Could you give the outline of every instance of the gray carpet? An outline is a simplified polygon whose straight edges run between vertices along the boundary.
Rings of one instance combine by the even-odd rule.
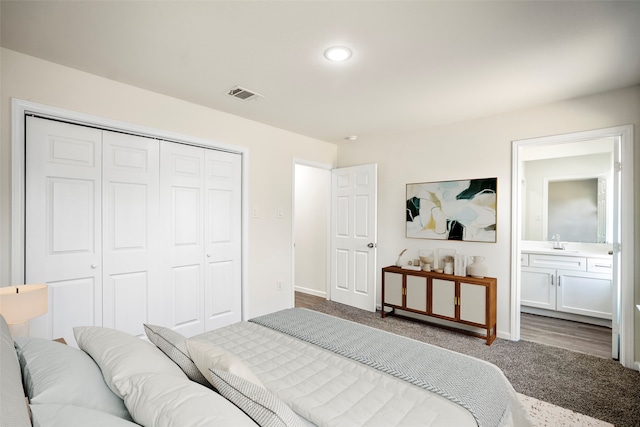
[[[492,363],[501,368],[517,392],[611,423],[618,427],[640,426],[640,372],[626,368],[614,361],[528,341],[515,342],[498,338],[488,347],[484,340],[449,331],[444,329],[392,316],[382,319],[379,313],[372,313],[329,301],[325,301],[310,308],[322,312],[469,355]]]

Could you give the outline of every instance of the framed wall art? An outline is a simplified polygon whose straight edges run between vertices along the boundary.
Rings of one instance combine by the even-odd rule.
[[[406,184],[406,237],[441,240],[451,240],[481,242],[496,242],[497,178],[477,179],[416,183]]]

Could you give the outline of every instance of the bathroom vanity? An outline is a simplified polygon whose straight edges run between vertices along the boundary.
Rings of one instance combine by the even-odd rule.
[[[529,313],[561,318],[606,326],[610,326],[612,315],[612,256],[604,254],[593,254],[575,251],[565,251],[534,250],[521,252],[521,311]]]

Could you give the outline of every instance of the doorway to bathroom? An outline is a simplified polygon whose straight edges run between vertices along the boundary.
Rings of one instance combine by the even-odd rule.
[[[518,141],[514,141],[513,160],[513,195],[514,207],[512,215],[513,262],[512,269],[512,310],[513,339],[529,339],[563,347],[571,343],[576,351],[588,352],[587,348],[609,347],[609,358],[619,359],[624,366],[631,367],[633,363],[633,240],[622,241],[625,236],[633,236],[633,165],[628,161],[622,168],[622,159],[632,159],[632,126],[612,128]],[[579,200],[582,206],[589,203],[589,209],[572,209],[568,198],[559,200],[566,206],[549,206],[549,182],[597,179],[597,192],[589,201]],[[589,211],[583,218],[565,218],[560,213],[564,207],[570,212]],[[559,232],[557,225],[568,227]],[[576,230],[585,230],[573,235]]]

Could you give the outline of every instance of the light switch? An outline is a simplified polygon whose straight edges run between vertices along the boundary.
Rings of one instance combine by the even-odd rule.
[[[258,218],[259,216],[259,212],[258,208],[255,208],[255,206],[252,210],[252,217],[254,218]]]

